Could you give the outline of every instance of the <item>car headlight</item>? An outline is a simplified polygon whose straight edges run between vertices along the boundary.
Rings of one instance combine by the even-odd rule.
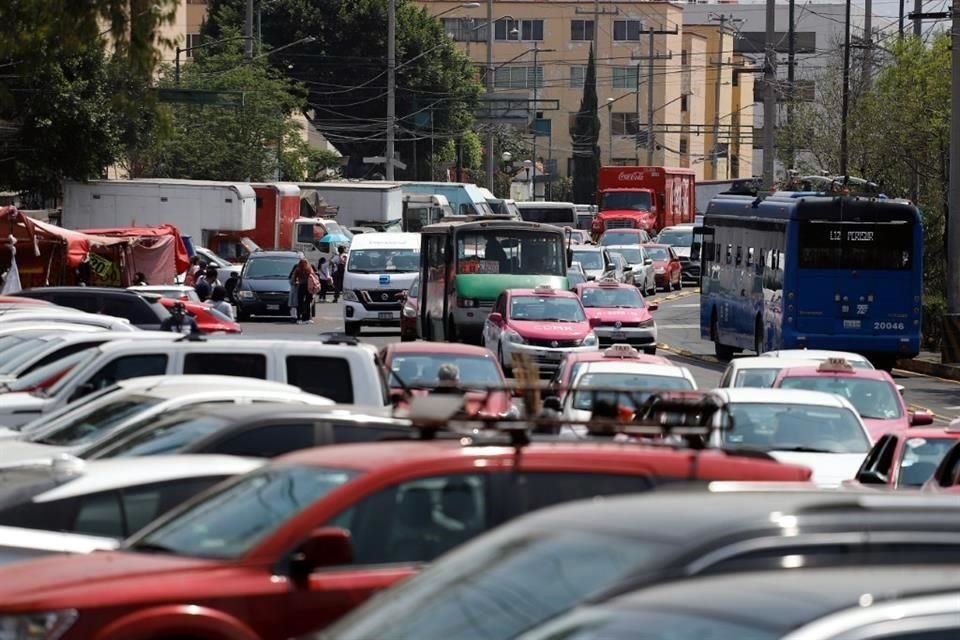
[[[662,274],[666,272],[666,269],[663,267],[656,267],[655,269],[655,273],[660,274]]]
[[[71,609],[64,609],[55,611],[19,614],[13,615],[0,615],[0,640],[58,640],[71,627],[78,617],[78,611]]]
[[[417,312],[414,307],[405,305],[402,310],[403,316],[409,318],[417,318]]]
[[[655,327],[655,320],[651,318],[646,320],[639,322],[638,326],[641,328],[650,328]]]
[[[242,289],[237,292],[238,299],[245,300],[251,300],[255,298],[253,291],[249,290],[244,290]]]
[[[358,298],[354,290],[344,290],[342,294],[344,301],[353,302],[358,302]]]
[[[592,331],[582,340],[581,345],[587,347],[593,346],[597,346],[598,342],[596,335]]]
[[[507,340],[508,342],[518,344],[524,344],[525,340],[520,334],[512,330],[507,329],[507,330],[503,332],[503,338]]]

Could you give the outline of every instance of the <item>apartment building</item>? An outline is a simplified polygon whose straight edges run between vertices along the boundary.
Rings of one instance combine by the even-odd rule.
[[[714,167],[710,151],[716,147],[711,120],[717,112],[711,64],[720,43],[715,25],[685,31],[683,13],[687,5],[653,1],[621,0],[495,0],[494,5],[494,96],[499,102],[509,97],[528,101],[530,117],[531,148],[553,176],[570,176],[573,162],[570,128],[580,105],[590,46],[595,48],[602,164],[660,164],[694,168],[699,178],[751,176],[752,166],[749,150],[746,159],[729,137],[741,118],[731,115],[741,92],[733,84],[732,66],[723,65],[719,114],[722,118],[721,157]],[[484,2],[475,8],[449,0],[419,0],[429,13],[442,21],[446,33],[462,46],[483,79],[486,72],[487,17]]]

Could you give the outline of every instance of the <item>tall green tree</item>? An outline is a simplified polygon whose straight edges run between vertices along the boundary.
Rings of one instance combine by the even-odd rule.
[[[570,131],[573,145],[574,171],[573,196],[576,203],[587,204],[596,202],[597,177],[600,166],[600,151],[598,143],[600,132],[600,121],[598,115],[598,102],[596,86],[596,73],[593,47],[591,45],[585,79],[583,97],[573,125]]]
[[[387,19],[386,0],[290,0],[280,3],[264,4],[262,18],[263,51],[277,50],[266,58],[289,77],[306,85],[309,93],[305,111],[314,126],[349,160],[343,172],[350,177],[362,177],[384,169],[363,164],[362,157],[385,154],[387,93],[386,88]],[[414,138],[419,138],[416,151],[420,160],[430,156],[429,136],[434,138],[434,149],[470,130],[472,114],[481,89],[473,66],[446,36],[440,23],[412,0],[397,0],[396,92],[397,152],[408,167],[405,176],[413,177]],[[243,24],[243,0],[212,0],[205,32],[215,39]],[[283,46],[309,35],[318,39],[314,42],[280,50]],[[416,126],[425,113],[433,119],[430,127]]]
[[[216,51],[212,48],[204,51],[182,69],[179,88],[241,93],[243,101],[242,107],[174,103],[162,105],[159,119],[152,131],[152,142],[132,169],[136,176],[212,180],[269,180],[277,174],[279,157],[290,167],[298,166],[289,155],[283,159],[284,150],[297,150],[301,134],[297,124],[289,118],[303,106],[303,93],[262,59],[245,64],[240,45],[233,43]],[[175,79],[168,74],[161,79],[161,87],[175,87]]]

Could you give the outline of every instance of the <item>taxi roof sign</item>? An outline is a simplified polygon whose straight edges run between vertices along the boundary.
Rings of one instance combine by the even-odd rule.
[[[821,372],[853,372],[854,368],[845,358],[827,358],[818,366],[817,370]]]
[[[535,287],[534,292],[540,294],[547,294],[554,293],[555,289],[551,286],[546,284],[542,284]]]
[[[604,350],[603,357],[608,358],[635,358],[639,357],[639,351],[628,344],[622,343],[617,343]]]
[[[606,286],[619,287],[621,283],[614,278],[609,276],[606,276],[597,280],[597,284],[602,287]]]

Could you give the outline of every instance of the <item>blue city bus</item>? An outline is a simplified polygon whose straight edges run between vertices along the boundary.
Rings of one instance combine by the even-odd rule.
[[[808,348],[851,351],[870,357],[878,367],[891,368],[897,358],[914,356],[919,352],[922,285],[923,233],[919,210],[908,201],[834,196],[808,192],[777,192],[765,198],[722,194],[710,201],[700,233],[703,239],[700,315],[701,338],[714,342],[717,357],[724,360],[745,349],[761,352],[776,349]]]

